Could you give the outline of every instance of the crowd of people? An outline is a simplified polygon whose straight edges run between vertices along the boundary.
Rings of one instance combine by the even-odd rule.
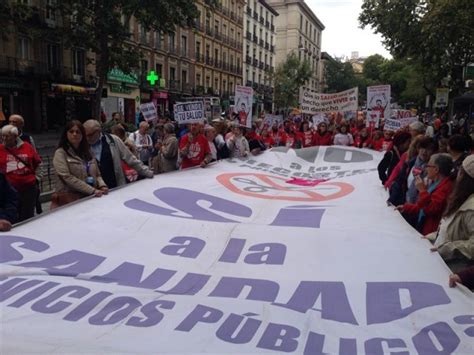
[[[162,173],[199,166],[204,168],[210,163],[225,158],[244,158],[274,147],[300,148],[335,145],[371,149],[385,153],[378,166],[379,178],[389,194],[388,203],[394,206],[409,223],[433,243],[432,252],[438,252],[455,273],[450,283],[462,282],[473,287],[474,261],[474,160],[472,139],[463,128],[456,128],[436,120],[431,125],[416,121],[396,132],[383,129],[383,122],[377,127],[367,126],[365,120],[360,118],[347,121],[335,118],[322,120],[315,124],[309,117],[291,116],[282,122],[258,119],[248,128],[241,126],[238,120],[220,118],[207,122],[178,126],[170,118],[159,118],[152,127],[149,122],[143,121],[136,127],[124,121],[119,113],[115,113],[110,121],[105,124],[93,119],[84,122],[70,121],[64,127],[53,160],[56,181],[51,203],[52,210],[88,196],[102,197],[114,188]],[[12,224],[33,217],[38,206],[38,169],[41,159],[35,148],[33,138],[22,131],[24,120],[20,115],[12,115],[7,125],[1,129],[2,139],[0,146],[0,231],[10,230]]]

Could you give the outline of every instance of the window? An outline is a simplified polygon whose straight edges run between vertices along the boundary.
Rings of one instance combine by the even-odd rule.
[[[196,42],[196,56],[199,57],[200,57],[201,48],[201,44],[198,40],[198,42]]]
[[[169,76],[170,81],[172,81],[176,80],[176,69],[174,67],[170,67],[170,78]]]
[[[216,92],[219,92],[219,82],[218,78],[215,78],[214,88]]]
[[[54,8],[56,4],[56,0],[47,0],[46,5],[46,19],[54,22],[56,19],[56,15],[55,10]]]
[[[142,26],[140,26],[140,42],[143,44],[147,44],[147,33],[144,27]]]
[[[210,78],[208,75],[206,78],[206,89],[210,87]]]
[[[24,37],[19,37],[18,42],[18,50],[17,48],[18,53],[18,57],[19,59],[28,60],[30,57],[30,41],[28,38]]]
[[[196,76],[196,84],[200,86],[201,84],[201,74],[197,73]]]
[[[257,34],[257,26],[255,23],[253,27],[253,33],[255,37]]]
[[[222,33],[225,37],[227,34],[227,27],[224,23],[222,26]]]
[[[59,46],[56,44],[48,44],[47,47],[47,59],[48,69],[50,70],[54,68],[58,68],[60,64],[59,57]]]
[[[158,49],[163,49],[163,43],[162,45],[163,37],[163,36],[161,32],[155,32],[155,47]]]
[[[206,45],[206,59],[207,61],[210,57],[210,45]]]
[[[148,61],[146,60],[141,60],[141,70],[143,74],[147,74],[148,70]]]
[[[246,55],[250,57],[251,56],[250,53],[251,55],[250,50],[250,46],[248,45],[246,45]]]
[[[268,58],[266,53],[264,57],[265,58],[264,61],[266,66],[268,63]]]
[[[214,29],[215,29],[215,33],[216,35],[219,34],[219,23],[216,19]]]
[[[156,72],[159,77],[162,78],[163,70],[163,64],[159,63],[156,63],[155,68],[156,66]]]
[[[73,73],[73,75],[82,76],[84,76],[85,70],[85,54],[83,50],[77,49],[76,50],[72,50]]]
[[[215,49],[214,58],[217,64],[217,62],[219,57],[219,53],[218,49]]]
[[[187,37],[185,36],[181,36],[181,53],[183,56],[187,56]]]
[[[176,45],[175,44],[175,33],[173,32],[169,34],[169,51],[174,52],[175,52]]]
[[[302,30],[303,26],[303,17],[304,16],[300,15],[300,30]]]
[[[246,30],[250,32],[250,22],[248,19],[247,22]]]
[[[182,70],[181,76],[181,80],[183,85],[188,83],[188,74],[186,70]]]

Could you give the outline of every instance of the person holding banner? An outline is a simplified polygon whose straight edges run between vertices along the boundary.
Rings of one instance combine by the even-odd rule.
[[[181,138],[179,145],[179,151],[181,158],[181,163],[180,168],[184,169],[196,166],[205,167],[212,159],[208,141],[205,136],[201,132],[201,123],[192,123],[190,125],[189,132]]]
[[[303,140],[302,144],[303,148],[307,147],[311,147],[313,145],[314,133],[310,127],[310,125],[309,121],[305,120],[302,125],[301,132],[303,136]]]
[[[243,134],[241,126],[236,122],[233,123],[232,131],[233,135],[227,140],[227,145],[230,151],[230,158],[243,158],[247,157],[250,153],[250,149],[249,144],[247,140]]]
[[[394,169],[398,164],[402,155],[409,147],[411,141],[411,137],[410,133],[404,131],[400,131],[395,134],[393,141],[393,145],[391,149],[385,153],[383,158],[378,165],[378,169],[379,177],[382,183],[385,184],[387,180],[391,176]],[[393,177],[393,181],[395,181],[397,174]]]
[[[315,133],[314,132],[312,145],[315,146],[328,146],[332,145],[333,141],[333,135],[328,131],[328,127],[327,123],[323,121],[318,124],[318,127],[316,132]]]
[[[434,242],[434,247],[430,250],[437,251],[450,268],[455,272],[468,266],[474,265],[474,155],[469,155],[463,162],[458,174],[453,191],[449,197],[447,207],[444,213],[437,232],[430,234],[426,237]]]
[[[333,145],[351,146],[354,144],[354,140],[352,135],[349,132],[349,126],[345,123],[343,123],[339,128],[339,132],[334,136]]]
[[[452,190],[453,183],[450,178],[450,174],[453,166],[452,158],[446,153],[433,154],[426,166],[427,178],[429,184],[426,184],[420,176],[416,177],[415,185],[419,192],[418,200],[414,203],[406,203],[395,208],[402,213],[416,218],[417,222],[416,229],[425,236],[437,230],[439,224],[447,204],[448,197]]]

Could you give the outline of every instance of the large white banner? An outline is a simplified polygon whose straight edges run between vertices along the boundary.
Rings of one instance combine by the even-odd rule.
[[[301,89],[300,96],[301,113],[311,114],[329,112],[340,112],[357,111],[358,107],[358,88],[356,87],[342,92],[329,94],[315,93],[307,89]]]
[[[382,154],[374,151],[337,147],[310,148],[296,151],[281,147],[249,159],[222,161],[207,167],[175,172],[138,182],[99,198],[92,198],[55,211],[0,235],[0,354],[88,354],[227,353],[382,354],[473,354],[473,295],[463,287],[448,288],[449,270],[438,255],[429,251],[430,244],[408,225],[398,213],[386,205],[387,194],[378,180],[376,168]]]
[[[367,87],[367,109],[368,119],[386,119],[391,117],[391,109],[390,105],[391,97],[391,85],[380,85],[378,86],[371,86]]]
[[[236,85],[235,88],[235,100],[234,113],[238,113],[238,119],[241,126],[250,128],[252,125],[252,115],[253,93],[253,88],[249,87]]]

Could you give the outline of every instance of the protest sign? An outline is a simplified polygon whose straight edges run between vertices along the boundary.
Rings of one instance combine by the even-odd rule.
[[[252,127],[252,114],[253,92],[253,88],[249,87],[236,85],[235,88],[235,103],[234,112],[238,114],[238,117],[240,125],[246,127]]]
[[[412,110],[400,109],[392,109],[391,112],[391,117],[389,118],[397,119],[413,117],[417,116],[416,115]]]
[[[391,117],[391,110],[390,106],[391,96],[391,89],[390,85],[380,85],[378,86],[371,86],[367,87],[367,111],[372,113],[369,115],[372,117],[377,117],[372,112],[379,112],[378,117],[380,119],[385,119]]]
[[[145,103],[140,105],[140,111],[147,122],[149,122],[157,119],[157,111],[155,106],[152,101],[148,103]]]
[[[443,108],[447,106],[448,105],[449,97],[449,89],[447,88],[437,88],[436,91],[436,96],[435,107],[438,108]]]
[[[202,123],[205,118],[204,113],[204,105],[202,101],[193,101],[195,102],[178,103],[174,105],[174,115],[175,119],[178,124],[195,123]]]
[[[461,286],[451,290],[447,285],[450,272],[438,254],[429,251],[431,244],[405,222],[398,212],[386,205],[387,193],[380,184],[376,168],[384,153],[353,148],[321,146],[299,150],[278,147],[247,159],[230,159],[207,167],[174,172],[131,184],[100,198],[90,198],[41,216],[0,235],[0,354],[125,354],[187,353],[242,354],[268,353],[329,354],[381,354],[385,348],[408,354],[472,354],[473,294]]]
[[[318,114],[313,116],[312,117],[313,127],[317,127],[320,123],[324,122],[325,123],[329,123],[329,121],[327,117],[323,114]]]
[[[406,117],[408,118],[394,119],[385,119],[384,130],[389,130],[396,131],[409,125],[414,122],[418,121],[418,117]]]
[[[275,123],[279,124],[283,123],[283,115],[277,115],[266,113],[264,117],[264,119],[263,123],[268,127],[273,127],[271,126]]]
[[[357,111],[358,103],[358,88],[357,87],[342,92],[329,94],[315,93],[307,89],[301,89],[300,96],[301,112],[307,114],[311,114],[329,112],[338,112]]]

